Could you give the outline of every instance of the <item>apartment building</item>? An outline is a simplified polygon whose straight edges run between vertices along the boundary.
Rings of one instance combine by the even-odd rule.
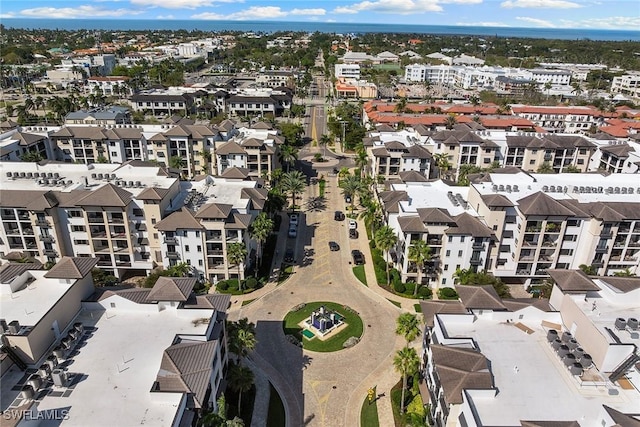
[[[175,90],[171,91],[159,90],[154,89],[135,94],[130,98],[132,106],[134,111],[141,111],[154,116],[170,116],[177,114],[184,116],[195,113],[196,103],[196,99],[206,96],[206,92],[191,93],[186,91],[179,91]]]
[[[635,141],[630,141],[626,143],[620,143],[614,140],[611,144],[600,145],[597,151],[592,158],[590,164],[590,170],[598,170],[613,173],[634,173],[636,174],[640,172],[640,144]]]
[[[382,193],[386,222],[396,233],[398,240],[396,247],[389,252],[395,268],[399,270],[403,281],[421,281],[435,288],[442,286],[453,287],[456,269],[468,269],[480,271],[486,268],[489,254],[495,239],[491,230],[465,201],[467,188],[450,186],[440,180],[436,181],[396,183],[392,184],[389,191]],[[431,259],[426,263],[422,272],[418,272],[417,266],[409,257],[409,247],[417,240],[426,241],[431,249]]]
[[[428,149],[422,145],[416,144],[417,140],[411,139],[412,137],[400,139],[395,139],[393,133],[379,133],[376,138],[371,139],[371,145],[367,147],[367,151],[371,160],[369,172],[374,177],[382,177],[386,180],[399,178],[401,172],[414,171],[427,178],[430,174],[432,157]]]
[[[555,133],[586,133],[593,126],[599,125],[602,114],[594,108],[583,106],[559,107],[536,106],[512,105],[511,108],[513,114],[530,120],[546,132]]]
[[[596,150],[596,144],[580,136],[571,135],[548,134],[522,132],[506,134],[506,151],[502,165],[506,167],[515,166],[527,171],[535,172],[544,164],[550,165],[556,173],[566,172],[567,167],[570,166],[584,172],[589,168],[591,158]]]
[[[217,142],[214,153],[215,161],[215,173],[219,176],[224,176],[233,168],[236,174],[239,170],[246,170],[246,175],[256,178],[260,178],[271,173],[280,166],[278,154],[280,145],[284,143],[284,139],[269,125],[259,121],[250,127],[239,127],[235,135],[227,141]]]
[[[121,96],[126,97],[133,94],[133,90],[129,85],[129,77],[125,76],[107,76],[103,77],[95,76],[87,79],[85,90],[91,93],[100,93],[106,96]]]
[[[292,71],[286,71],[275,70],[273,71],[262,71],[256,76],[255,83],[261,87],[265,87],[276,88],[287,87],[292,88],[294,84],[294,76]]]
[[[101,108],[93,108],[89,110],[81,110],[68,113],[65,119],[65,125],[72,125],[76,124],[81,125],[107,125],[130,124],[132,123],[129,109],[125,107],[112,106]]]
[[[258,116],[262,117],[266,114],[271,114],[276,117],[282,116],[285,111],[291,108],[293,97],[291,91],[282,87],[277,90],[269,88],[246,90],[233,94],[226,101],[228,113],[231,117],[244,116]]]
[[[631,73],[620,76],[615,76],[612,81],[611,92],[614,93],[619,93],[636,97],[640,97],[640,73]]]
[[[0,133],[0,160],[5,161],[20,161],[22,156],[30,152],[39,154],[42,159],[49,159],[54,158],[54,148],[50,140],[47,136],[48,131],[46,127],[38,127],[40,133],[35,133],[26,130],[15,128],[8,131]]]
[[[422,381],[419,386],[423,401],[429,404],[430,416],[436,426],[472,426],[495,425],[531,426],[552,423],[559,425],[595,425],[607,427],[638,424],[637,414],[638,388],[640,373],[634,365],[638,361],[633,336],[637,334],[637,320],[626,321],[637,311],[632,301],[638,298],[639,279],[590,278],[570,270],[556,270],[552,277],[559,280],[553,290],[551,300],[535,299],[500,299],[491,286],[458,286],[459,301],[424,301],[421,306],[425,319],[423,346]],[[602,388],[602,394],[593,392]]]
[[[462,125],[458,125],[454,130],[442,130],[431,135],[429,141],[434,147],[434,153],[446,153],[452,170],[451,173],[457,178],[459,172],[459,168],[463,165],[471,165],[483,168],[489,167],[495,161],[500,161],[501,157],[500,146],[490,139],[491,133],[487,131],[473,131],[468,126]]]
[[[638,223],[640,208],[640,191],[628,177],[622,174],[603,175],[597,174],[531,174],[516,170],[508,171],[504,173],[492,173],[483,176],[471,184],[467,201],[483,219],[495,234],[498,242],[492,251],[488,269],[506,282],[527,284],[543,282],[548,269],[576,269],[582,264],[594,266],[600,275],[609,275],[629,269],[633,274],[640,269],[640,227]]]
[[[192,185],[186,195],[181,208],[174,210],[155,225],[154,229],[160,232],[162,265],[173,265],[184,262],[191,266],[194,276],[202,280],[207,280],[214,284],[221,280],[239,277],[244,280],[246,269],[255,262],[256,243],[249,236],[248,229],[251,222],[263,208],[267,193],[266,189],[258,188],[255,181],[208,177]],[[246,261],[239,266],[229,264],[227,258],[227,249],[230,243],[244,243],[249,255]]]
[[[35,375],[25,375],[24,366],[16,364],[4,374],[2,383],[3,413],[16,425],[29,425],[35,419],[51,419],[53,413],[64,420],[64,424],[82,426],[96,424],[96,419],[105,424],[193,425],[206,409],[216,408],[216,399],[222,388],[228,358],[225,325],[229,296],[209,295],[196,296],[193,292],[195,278],[163,278],[151,289],[101,290],[92,295],[93,286],[89,272],[91,259],[66,258],[48,272],[40,271],[27,272],[36,279],[18,291],[22,298],[2,299],[3,313],[14,313],[18,316],[27,297],[39,303],[28,307],[32,320],[20,327],[20,335],[8,334],[9,339],[27,338],[34,348],[35,343],[48,344],[55,331],[56,336],[46,350],[42,364],[27,364],[38,369]],[[27,346],[17,342],[12,348],[15,354]],[[89,295],[78,290],[90,285]],[[50,322],[53,315],[58,316],[59,322]],[[106,398],[112,405],[102,405]],[[18,323],[11,321],[12,330]],[[3,358],[3,364],[11,358]]]
[[[351,79],[360,79],[360,65],[356,63],[357,64],[335,64],[335,77],[338,79],[350,78]]]

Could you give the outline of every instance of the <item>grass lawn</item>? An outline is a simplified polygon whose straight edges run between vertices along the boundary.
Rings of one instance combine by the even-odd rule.
[[[325,180],[320,180],[319,183],[319,194],[321,198],[323,198],[325,194],[326,182]]]
[[[293,274],[293,267],[292,265],[288,265],[282,264],[280,271],[280,273],[278,279],[278,284],[280,284],[286,280],[287,279]]]
[[[400,308],[401,307],[401,303],[393,300],[388,299],[386,299],[394,305]]]
[[[305,307],[297,311],[290,311],[285,317],[283,321],[283,327],[285,335],[294,335],[303,345],[304,349],[312,351],[323,352],[329,352],[338,351],[343,349],[343,343],[352,336],[361,337],[363,332],[363,324],[361,318],[353,311],[345,309],[343,305],[330,302],[319,302],[315,302],[307,303]],[[328,309],[336,311],[345,318],[347,326],[342,328],[339,333],[324,341],[316,338],[310,340],[302,337],[302,329],[297,325],[302,321],[311,315],[311,313],[323,305]]]
[[[284,405],[278,393],[270,382],[270,395],[268,413],[266,427],[285,427],[286,421],[285,410]]]
[[[357,279],[361,282],[366,286],[368,286],[365,271],[364,265],[359,265],[354,267],[353,268],[353,272]]]
[[[414,309],[415,309],[417,313],[422,313],[421,305],[419,304],[414,304]]]
[[[370,404],[367,396],[364,400],[362,406],[360,418],[360,427],[379,427],[379,422],[377,406],[377,400],[375,400]]]
[[[249,304],[254,301],[255,301],[255,299],[252,299],[248,300],[242,301],[242,306],[244,306]]]

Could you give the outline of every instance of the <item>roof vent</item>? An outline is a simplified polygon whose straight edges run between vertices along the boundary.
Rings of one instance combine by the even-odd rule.
[[[638,319],[634,318],[629,318],[627,321],[627,328],[634,331],[638,330],[639,326],[639,323]]]
[[[623,330],[626,328],[627,320],[623,318],[620,317],[616,319],[614,325],[617,330]],[[11,328],[11,323],[10,326]]]

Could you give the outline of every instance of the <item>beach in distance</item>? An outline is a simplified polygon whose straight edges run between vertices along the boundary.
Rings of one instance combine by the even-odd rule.
[[[270,21],[242,21],[156,20],[98,19],[8,19],[2,21],[3,25],[10,28],[74,30],[79,29],[114,30],[179,30],[226,31],[250,31],[266,33],[281,31],[297,31],[347,34],[348,33],[398,33],[489,36],[572,40],[583,39],[611,41],[640,41],[640,31],[624,30],[540,28],[467,26],[408,25],[361,23],[294,22]]]

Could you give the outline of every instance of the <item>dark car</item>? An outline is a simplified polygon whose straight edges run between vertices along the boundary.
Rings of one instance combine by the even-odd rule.
[[[333,241],[330,241],[329,243],[329,247],[331,251],[338,251],[340,248],[339,244]]]
[[[352,250],[351,254],[353,259],[353,263],[356,265],[362,265],[365,263],[364,256],[361,251],[357,250]]]
[[[358,231],[355,229],[349,229],[349,238],[353,239],[357,239],[359,236]]]
[[[285,262],[289,263],[293,263],[294,261],[294,252],[292,248],[287,248],[285,252],[284,259]]]
[[[337,221],[343,221],[345,218],[345,216],[343,212],[341,211],[335,211],[334,218]]]

